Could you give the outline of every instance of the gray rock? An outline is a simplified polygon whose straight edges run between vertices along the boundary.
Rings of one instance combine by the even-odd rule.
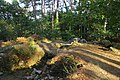
[[[78,42],[83,43],[87,43],[87,40],[83,39],[82,39]]]
[[[4,53],[0,53],[0,56],[4,56],[5,54]]]
[[[73,42],[83,43],[87,43],[87,40],[78,38],[74,38],[68,41],[69,45],[70,44]]]
[[[70,44],[75,41],[78,42],[80,42],[81,39],[79,38],[74,38],[68,41],[69,45]]]
[[[113,47],[114,47],[118,49],[120,49],[120,43],[113,43],[115,42],[112,43]]]
[[[4,75],[3,74],[3,72],[0,72],[0,76]]]

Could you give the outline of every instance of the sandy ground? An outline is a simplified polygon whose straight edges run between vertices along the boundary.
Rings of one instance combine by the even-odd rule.
[[[76,77],[76,80],[115,80],[120,80],[120,55],[117,54],[111,51],[108,51],[102,50],[102,47],[96,45],[92,46],[94,45],[90,45],[88,46],[76,47],[71,49],[70,52],[75,54],[75,55],[80,57],[82,60],[80,61],[83,61],[84,67],[82,67],[86,70],[83,72],[85,76],[89,78],[90,79],[82,79],[79,77],[80,73],[78,76],[78,79]]]
[[[68,53],[72,54],[78,58],[79,58],[80,61],[83,65],[83,67],[76,72],[68,76],[69,79],[72,80],[120,80],[120,55],[118,55],[118,54],[111,51],[103,50],[102,47],[95,45],[85,45],[87,46],[83,46],[73,47],[66,50],[62,50],[61,48],[60,52],[63,53]],[[25,70],[27,69],[24,70],[20,70],[12,73],[6,74],[2,74],[4,75],[0,76],[0,80],[23,80],[22,78],[25,76],[28,70],[29,69]],[[63,79],[62,79],[60,80],[65,80]]]

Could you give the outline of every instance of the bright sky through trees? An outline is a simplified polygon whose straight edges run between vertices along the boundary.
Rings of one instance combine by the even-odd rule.
[[[4,0],[7,2],[12,3],[12,0]]]

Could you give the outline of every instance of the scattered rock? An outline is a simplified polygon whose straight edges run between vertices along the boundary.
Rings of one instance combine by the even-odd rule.
[[[78,42],[83,43],[87,43],[87,40],[83,39],[82,39]]]
[[[112,43],[108,40],[102,40],[101,43],[102,46],[106,47],[110,45],[112,45]]]
[[[94,42],[90,42],[90,43],[95,45],[99,45],[101,43],[98,41],[92,41]]]
[[[33,71],[38,74],[41,74],[43,72],[40,70],[35,69],[37,68],[33,68],[34,70]]]
[[[0,76],[3,75],[3,72],[0,72]]]
[[[113,47],[114,47],[118,49],[120,49],[120,43],[112,43]]]
[[[73,42],[83,43],[87,43],[87,40],[78,38],[74,38],[68,41],[69,45],[70,44]]]
[[[82,39],[79,38],[74,38],[68,41],[69,45],[70,44],[75,41],[78,42]]]
[[[120,55],[120,50],[116,49],[117,48],[110,47],[110,49],[119,55]]]
[[[72,44],[61,44],[60,49],[62,49],[70,47]]]
[[[0,53],[0,56],[5,56],[5,54],[4,53]]]
[[[31,76],[25,76],[25,79],[29,80],[33,79],[33,78],[32,74]]]

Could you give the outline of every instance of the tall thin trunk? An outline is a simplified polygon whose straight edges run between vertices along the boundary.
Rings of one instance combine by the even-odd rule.
[[[70,1],[71,13],[73,10],[73,8],[72,3],[73,5],[72,1],[73,0],[70,0]]]
[[[36,21],[36,0],[30,0],[32,1],[33,13],[35,19]]]
[[[56,10],[56,25],[58,25],[59,21],[59,16],[58,12],[59,4],[59,0],[57,0],[57,2],[56,7],[57,5]]]
[[[68,12],[68,8],[65,0],[63,0],[64,4],[65,4],[66,12]]]
[[[78,4],[79,8],[78,14],[80,14],[80,5],[81,7],[80,3],[81,5],[80,1],[81,0],[79,0]]]
[[[42,0],[42,16],[46,15],[45,14],[45,0]]]
[[[54,4],[55,0],[52,0],[52,31],[54,28]]]
[[[104,32],[108,31],[107,30],[106,27],[107,29],[107,18],[105,18],[104,28]]]

